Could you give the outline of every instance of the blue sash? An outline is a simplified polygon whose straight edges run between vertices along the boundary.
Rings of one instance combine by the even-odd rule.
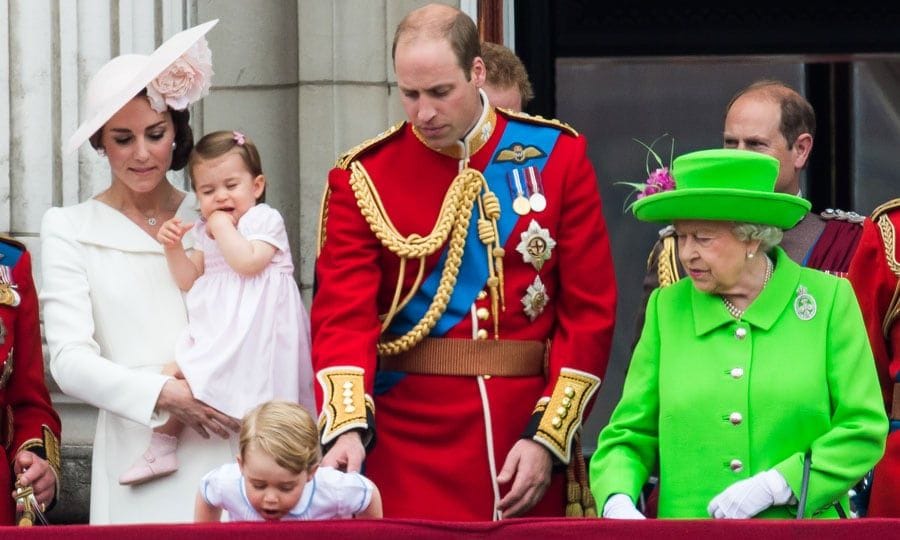
[[[484,173],[489,189],[498,197],[502,212],[498,222],[500,246],[505,245],[519,217],[512,209],[512,197],[506,178],[507,171],[524,166],[533,166],[541,170],[545,166],[560,133],[556,128],[518,122],[510,120]],[[443,336],[468,315],[478,293],[485,288],[489,272],[486,246],[479,240],[477,227],[478,209],[474,208],[456,284],[446,310],[430,333],[431,336]],[[410,301],[396,316],[389,327],[388,332],[395,335],[403,335],[416,325],[427,311],[437,290],[443,268],[446,262],[447,252],[445,248],[435,269],[425,278],[421,287]],[[497,153],[505,149],[509,149],[514,143],[522,143],[542,149],[543,155],[521,163],[510,161],[496,162]]]

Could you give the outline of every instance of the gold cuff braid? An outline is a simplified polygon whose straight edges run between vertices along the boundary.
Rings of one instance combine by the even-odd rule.
[[[16,455],[23,451],[33,451],[38,450],[37,455],[44,456],[58,478],[60,477],[60,473],[61,461],[59,440],[50,428],[46,425],[42,425],[42,439],[35,438],[27,440],[20,445],[15,454]]]
[[[562,462],[568,464],[571,458],[572,441],[580,426],[585,407],[600,385],[601,380],[592,374],[571,368],[562,368],[551,396],[543,412],[534,440],[542,444]]]
[[[366,411],[367,407],[374,412],[374,405],[371,397],[365,394],[364,385],[364,369],[353,366],[338,366],[322,370],[316,375],[323,391],[323,406],[319,421],[322,444],[327,444],[343,433],[356,429],[368,430],[368,425]]]

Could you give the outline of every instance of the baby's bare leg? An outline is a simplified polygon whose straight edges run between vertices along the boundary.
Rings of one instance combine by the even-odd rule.
[[[169,420],[164,424],[153,429],[154,433],[160,433],[174,437],[178,437],[184,428],[184,424],[172,415]]]

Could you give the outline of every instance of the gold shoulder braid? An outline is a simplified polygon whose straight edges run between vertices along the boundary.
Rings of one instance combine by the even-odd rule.
[[[892,223],[887,214],[889,210],[900,207],[900,199],[895,199],[882,205],[875,210],[872,215],[872,219],[878,227],[881,235],[887,261],[891,270],[896,276],[900,277],[900,263],[896,258],[896,232]]]
[[[336,161],[334,167],[346,170],[353,161],[363,152],[389,138],[400,131],[405,122],[399,122],[373,138],[366,140],[340,155]],[[328,204],[331,193],[327,181],[320,205],[320,210],[317,237],[317,256],[320,255],[321,251],[326,239],[326,228],[328,213]]]
[[[355,160],[351,165],[350,184],[361,212],[373,233],[382,245],[401,259],[397,282],[390,309],[383,317],[382,332],[387,328],[398,311],[404,307],[421,286],[425,258],[437,252],[449,238],[449,250],[436,293],[423,318],[406,334],[394,340],[378,344],[378,354],[383,356],[399,354],[413,347],[427,335],[444,312],[456,282],[469,227],[476,200],[483,215],[479,223],[479,236],[488,246],[490,273],[488,284],[491,289],[493,303],[499,306],[499,292],[502,288],[502,263],[503,249],[497,245],[496,220],[499,216],[499,204],[494,194],[488,190],[486,181],[479,171],[468,168],[462,170],[453,181],[444,198],[438,218],[431,232],[425,237],[415,234],[405,238],[398,232],[388,216],[373,182],[362,164]],[[419,259],[419,272],[415,283],[401,302],[400,296],[405,274],[406,261],[410,259]],[[495,308],[495,332],[498,324],[497,312]]]
[[[363,152],[387,139],[401,130],[406,122],[399,122],[378,135],[355,146],[337,158],[334,168],[346,169],[355,160],[357,156]]]
[[[895,321],[900,315],[900,264],[896,257],[896,231],[893,224],[887,215],[889,211],[900,208],[900,197],[887,202],[876,208],[871,215],[871,219],[878,227],[881,237],[887,263],[890,269],[898,279],[892,300],[885,314],[882,324],[883,336],[887,339]]]
[[[657,262],[657,268],[659,287],[665,287],[673,284],[681,279],[678,270],[678,265],[676,249],[676,241],[674,235],[667,235],[660,239],[661,247]]]
[[[317,234],[317,247],[316,256],[319,257],[326,240],[326,229],[328,214],[328,204],[330,199],[331,193],[330,187],[326,184],[320,204],[320,210]]]
[[[496,110],[501,112],[504,116],[518,120],[527,123],[539,125],[552,126],[573,136],[578,136],[578,131],[568,124],[556,119],[550,119],[537,115],[531,115],[526,113],[504,108],[496,107]]]

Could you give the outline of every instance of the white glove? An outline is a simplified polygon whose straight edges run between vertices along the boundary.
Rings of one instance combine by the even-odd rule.
[[[784,478],[778,471],[773,469],[756,474],[749,478],[734,483],[712,499],[708,506],[708,513],[712,518],[740,519],[749,518],[774,505],[785,505],[790,499],[793,493]]]
[[[609,497],[603,508],[602,517],[613,519],[636,519],[640,520],[647,518],[638,510],[630,497],[621,493],[617,493]]]

